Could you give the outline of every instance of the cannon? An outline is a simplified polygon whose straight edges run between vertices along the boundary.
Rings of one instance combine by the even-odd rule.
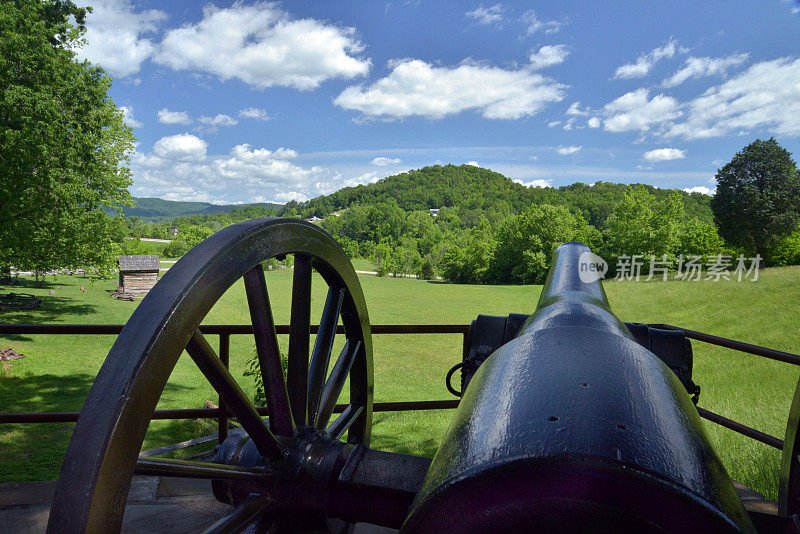
[[[349,532],[360,522],[416,533],[467,532],[800,532],[794,507],[773,518],[746,511],[707,436],[692,398],[699,392],[691,378],[691,345],[686,338],[619,321],[612,313],[600,281],[583,281],[579,275],[580,258],[590,250],[577,241],[563,244],[554,253],[549,274],[533,314],[475,320],[462,370],[462,396],[444,440],[432,459],[369,448],[373,406],[372,340],[364,296],[354,269],[338,244],[316,225],[292,219],[266,218],[230,225],[192,249],[166,273],[140,304],[118,337],[92,387],[77,422],[62,468],[48,522],[48,532],[119,532],[133,474],[209,479],[216,498],[232,506],[230,513],[210,528],[208,532]],[[145,432],[173,367],[184,349],[218,393],[223,405],[239,424],[217,448],[212,462],[138,457]],[[242,278],[267,400],[266,416],[245,395],[198,327],[215,302]],[[262,262],[292,254],[294,259],[287,362],[285,375]],[[312,271],[321,275],[327,290],[318,327],[311,327]],[[341,353],[331,362],[336,333],[345,337]],[[796,472],[797,457],[783,463]]]

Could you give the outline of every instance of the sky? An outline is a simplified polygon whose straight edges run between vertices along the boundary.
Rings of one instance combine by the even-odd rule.
[[[800,152],[800,4],[797,0],[629,2],[483,2],[404,1],[237,3],[105,0],[90,2],[85,46],[77,50],[79,57],[101,66],[114,78],[110,93],[138,140],[131,162],[133,196],[209,202],[221,204],[302,200],[433,164],[471,164],[494,170],[530,187],[546,187],[601,180],[713,193],[715,172],[754,139],[774,137],[795,156]]]

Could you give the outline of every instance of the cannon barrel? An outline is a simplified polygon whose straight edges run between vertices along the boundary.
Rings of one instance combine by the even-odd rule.
[[[514,339],[499,348],[482,364],[470,382],[441,446],[435,456],[402,529],[406,532],[608,531],[657,532],[748,532],[754,530],[728,475],[711,446],[694,404],[676,375],[651,352],[637,343],[624,324],[612,314],[601,283],[580,276],[580,266],[591,252],[583,243],[569,242],[556,249],[535,313],[525,322]]]

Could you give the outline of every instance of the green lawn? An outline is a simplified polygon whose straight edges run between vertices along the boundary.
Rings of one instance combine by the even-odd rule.
[[[800,335],[794,323],[800,300],[800,267],[763,270],[759,282],[608,282],[605,286],[613,309],[622,320],[670,323],[792,352],[800,351]],[[12,347],[27,358],[6,363],[0,374],[0,411],[49,411],[78,410],[113,340],[113,336],[0,336],[0,348]],[[702,386],[701,405],[781,438],[798,374],[792,366],[695,342],[695,382]],[[412,280],[363,277],[362,281],[372,323],[468,323],[480,313],[502,315],[512,312],[531,313],[539,296],[540,286],[467,286]],[[460,359],[461,339],[458,335],[375,336],[375,401],[451,398],[444,385],[445,372]],[[115,281],[100,281],[90,285],[85,278],[62,276],[40,289],[27,280],[23,288],[0,287],[0,292],[23,291],[43,296],[43,306],[35,311],[0,313],[0,322],[124,323],[137,304],[112,299],[106,291],[116,287]],[[72,427],[70,423],[0,426],[0,481],[55,479]],[[732,476],[771,497],[777,496],[779,452],[710,423],[705,425]],[[447,426],[452,412],[432,412],[375,414],[372,445],[376,448],[432,456]],[[197,408],[217,397],[188,358],[181,358],[162,397],[159,408]],[[212,421],[153,422],[144,445],[145,449],[216,431]],[[243,287],[238,283],[218,302],[205,322],[238,324],[248,322]],[[270,272],[267,279],[277,323],[288,323],[291,273],[287,271]],[[253,342],[245,336],[232,337],[231,366],[235,376],[241,377],[246,359],[253,353]],[[324,297],[322,280],[314,284],[314,299],[319,307]],[[243,378],[239,381],[250,394],[253,385]]]
[[[355,269],[359,271],[375,271],[376,269],[375,265],[371,260],[363,258],[353,258],[351,261]]]

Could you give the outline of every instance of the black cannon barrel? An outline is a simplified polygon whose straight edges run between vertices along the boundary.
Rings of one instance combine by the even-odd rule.
[[[570,241],[557,249],[535,313],[523,325],[517,337],[493,353],[476,373],[465,392],[447,434],[434,459],[404,525],[404,532],[639,532],[748,532],[754,529],[728,475],[709,442],[697,411],[679,380],[656,356],[634,341],[629,331],[612,313],[600,282],[581,270],[581,264],[593,259],[588,246]]]

